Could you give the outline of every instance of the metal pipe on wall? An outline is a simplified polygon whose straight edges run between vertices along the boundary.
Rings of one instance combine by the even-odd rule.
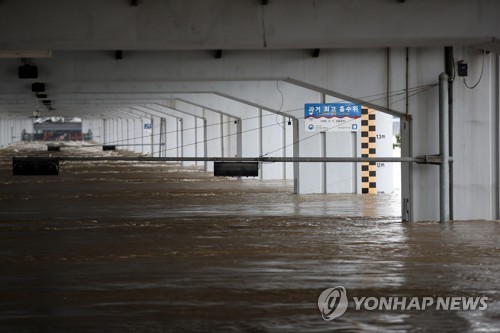
[[[449,146],[449,155],[453,157],[453,82],[455,78],[453,47],[445,47],[445,71],[448,76],[448,114]],[[449,170],[450,204],[450,219],[453,220],[453,163],[449,166]]]
[[[263,154],[263,133],[262,126],[263,128],[262,114],[262,110],[263,109],[259,108],[258,124],[259,148],[259,156],[262,156]],[[263,171],[264,164],[260,163],[261,172],[259,172],[259,179],[263,180],[263,176],[264,170]]]
[[[321,165],[321,192],[324,194],[328,193],[327,192],[327,167],[325,162],[324,161]],[[322,158],[326,158],[327,154],[326,132],[320,132],[320,138],[321,156]],[[323,92],[320,97],[320,102],[324,104],[325,102],[326,104],[326,96]]]
[[[445,73],[441,73],[439,77],[439,144],[441,161],[440,166],[440,222],[447,222],[450,218],[449,202],[450,198],[449,177],[449,145],[448,100],[448,75]]]
[[[81,157],[61,156],[58,160],[65,161],[159,161],[173,162],[178,161],[189,161],[194,162],[198,161],[221,162],[260,162],[293,163],[351,163],[374,162],[399,163],[412,163],[421,161],[418,157],[328,157],[324,158],[320,157],[181,157],[124,157],[113,156],[109,157],[103,157],[99,156],[93,157]]]
[[[299,141],[299,123],[298,119],[294,119],[292,120],[293,130],[293,140],[292,138],[293,146],[293,158],[297,158],[300,156]],[[299,163],[295,162],[294,162],[293,166],[293,170],[294,176],[293,174],[294,184],[294,194],[298,194],[299,192],[299,174],[300,176],[299,167]]]
[[[405,53],[405,117],[400,117],[401,151],[402,156],[413,156],[413,130],[412,119],[410,114],[409,97],[409,83],[410,69],[409,65],[410,49],[406,46]],[[413,164],[409,164],[401,167],[401,184],[402,194],[401,199],[402,201],[401,208],[402,221],[413,221]]]
[[[495,198],[495,209],[494,213],[495,219],[500,219],[500,152],[500,119],[499,115],[500,111],[500,62],[499,55],[495,53],[494,58],[494,92],[493,96],[494,100],[493,102],[494,108],[494,133],[495,144],[493,145],[494,149],[494,153],[493,153],[495,164]]]

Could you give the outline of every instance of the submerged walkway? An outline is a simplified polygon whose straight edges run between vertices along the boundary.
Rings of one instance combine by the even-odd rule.
[[[11,157],[29,154],[47,155],[45,146],[32,143],[0,148],[0,331],[95,332],[160,332],[197,331],[328,332],[338,328],[347,332],[378,331],[395,332],[418,330],[433,332],[445,330],[494,332],[499,325],[500,309],[500,223],[492,221],[455,222],[444,225],[437,223],[399,223],[399,198],[391,195],[293,195],[290,182],[215,178],[196,168],[164,163],[84,162],[64,162],[59,176],[11,176]],[[317,298],[324,289],[344,285],[350,297],[410,296],[489,296],[488,309],[484,311],[355,311],[353,302],[345,314],[331,322],[323,321],[317,306]],[[131,154],[122,152],[102,152],[97,149],[75,145],[55,154],[74,154],[84,156],[101,156],[105,154]]]

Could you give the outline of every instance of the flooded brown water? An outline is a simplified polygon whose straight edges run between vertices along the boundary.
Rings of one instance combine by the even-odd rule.
[[[290,182],[214,178],[195,168],[182,168],[179,164],[106,162],[64,162],[59,176],[12,176],[11,157],[35,153],[46,156],[44,146],[19,145],[0,149],[0,332],[396,332],[500,332],[500,223],[495,221],[468,221],[447,223],[401,223],[399,217],[399,197],[395,195],[293,195]],[[317,305],[318,297],[324,289],[344,285],[350,297],[406,296],[411,297],[488,296],[488,309],[483,311],[448,311],[428,309],[424,311],[356,311],[352,302],[344,315],[332,321],[323,321]],[[104,155],[96,149],[72,147],[52,155]]]

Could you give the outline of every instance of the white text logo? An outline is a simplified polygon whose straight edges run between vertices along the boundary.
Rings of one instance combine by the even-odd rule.
[[[324,320],[330,321],[342,315],[346,310],[348,306],[347,294],[344,287],[338,286],[340,287],[331,288],[324,290],[321,294],[318,299],[318,306]]]
[[[352,297],[355,311],[365,310],[363,311],[423,311],[429,309],[439,311],[473,311],[477,310],[482,311],[487,309],[487,305],[488,297],[465,297],[461,296],[445,297],[407,297],[392,296],[388,297]],[[338,287],[325,289],[320,295],[318,299],[318,307],[324,320],[329,321],[339,317],[345,313],[349,304],[346,289],[339,285]]]

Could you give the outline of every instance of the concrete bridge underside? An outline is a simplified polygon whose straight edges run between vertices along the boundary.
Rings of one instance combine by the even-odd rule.
[[[287,1],[281,0],[257,1],[208,0],[204,1],[139,1],[134,7],[128,1],[37,1],[22,0],[0,2],[0,146],[18,141],[20,132],[33,126],[31,116],[37,103],[44,116],[82,117],[99,143],[123,143],[127,149],[154,156],[287,157],[317,157],[322,155],[321,135],[312,135],[304,130],[304,104],[325,101],[352,101],[401,119],[402,157],[439,154],[438,97],[437,80],[441,72],[450,73],[450,152],[453,157],[450,205],[453,219],[499,219],[499,73],[500,29],[497,19],[500,7],[495,1],[438,0],[406,1]],[[439,220],[439,167],[405,162],[402,166],[402,219],[412,221]],[[294,179],[298,193],[315,193],[325,187],[320,164],[275,163],[263,165],[260,177],[264,179],[283,178]],[[351,133],[325,133],[329,157],[353,155],[352,146],[359,138]],[[33,82],[44,82],[53,112],[37,100],[30,87]],[[19,79],[17,69],[24,63],[36,64],[39,72],[38,79]],[[333,163],[327,170],[348,179],[357,173],[356,168]],[[358,192],[352,181],[340,181],[326,188],[328,192]],[[468,76],[464,79],[457,74],[458,61],[468,62]],[[190,162],[211,171],[212,163]],[[151,132],[144,136],[144,123],[151,123]]]

